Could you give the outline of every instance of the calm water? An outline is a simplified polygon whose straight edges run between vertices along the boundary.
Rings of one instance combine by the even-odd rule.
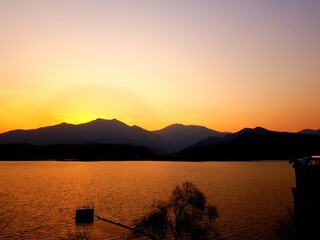
[[[285,161],[241,162],[205,162],[199,163],[177,162],[34,162],[0,162],[0,208],[8,210],[7,215],[14,217],[9,227],[0,233],[0,238],[21,239],[55,239],[77,229],[86,229],[98,239],[122,239],[127,231],[96,219],[93,224],[85,226],[75,226],[75,207],[88,204],[94,204],[97,215],[129,225],[131,221],[146,212],[154,199],[166,199],[175,185],[187,180],[196,184],[207,196],[210,203],[217,205],[220,211],[219,224],[221,234],[228,239],[275,239],[272,230],[272,225],[278,217],[286,213],[288,206],[292,206],[292,199],[291,188],[294,184],[294,172],[291,166]]]

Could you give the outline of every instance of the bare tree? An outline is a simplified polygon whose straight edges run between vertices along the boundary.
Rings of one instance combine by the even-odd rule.
[[[185,182],[180,186],[176,186],[173,191],[170,198],[166,201],[158,201],[154,203],[150,212],[134,222],[135,228],[138,230],[154,237],[153,239],[163,239],[186,240],[196,239],[200,240],[211,239],[217,239],[218,235],[218,232],[214,225],[215,220],[218,216],[217,206],[207,204],[205,195],[191,182]],[[129,239],[136,239],[143,236],[138,232],[133,232],[129,237]]]

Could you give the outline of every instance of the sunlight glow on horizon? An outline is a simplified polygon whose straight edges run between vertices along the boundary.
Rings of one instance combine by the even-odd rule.
[[[98,118],[111,119],[115,118],[129,125],[137,125],[149,130],[160,129],[171,124],[202,125],[215,130],[235,132],[245,127],[261,126],[271,130],[286,131],[297,131],[307,128],[320,129],[320,115],[320,65],[320,1],[242,1],[177,0],[151,1],[144,0],[132,1],[127,0],[119,1],[82,0],[76,1],[5,0],[0,2],[0,133],[15,129],[30,129],[67,122],[76,124],[90,121]]]

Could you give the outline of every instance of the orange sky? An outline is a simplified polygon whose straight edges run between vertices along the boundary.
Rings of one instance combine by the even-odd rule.
[[[204,125],[219,131],[237,131],[245,127],[262,126],[272,130],[287,131],[298,131],[304,128],[320,129],[320,1],[283,1],[223,0],[219,1],[201,0],[170,0],[156,1],[142,0],[100,1],[68,0],[64,1],[18,0],[1,0],[0,5],[0,132],[19,128],[26,129],[55,124],[62,122],[79,123],[99,118],[116,118],[130,125],[135,124],[150,130],[158,129],[173,123]]]

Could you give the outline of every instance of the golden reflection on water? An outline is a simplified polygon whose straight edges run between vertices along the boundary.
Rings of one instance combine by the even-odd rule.
[[[203,162],[199,163],[179,162],[63,162],[48,161],[50,162],[0,162],[0,198],[1,208],[7,209],[14,218],[10,225],[0,236],[15,239],[27,238],[54,239],[78,228],[90,231],[96,238],[111,239],[122,239],[126,231],[96,219],[93,224],[84,226],[76,226],[74,218],[76,206],[89,205],[95,205],[95,214],[130,226],[131,221],[146,212],[154,199],[166,199],[175,185],[187,180],[195,183],[207,196],[209,202],[217,205],[220,211],[219,225],[222,233],[229,239],[273,239],[272,223],[287,210],[287,206],[292,206],[291,186],[294,186],[294,173],[292,167],[284,161],[244,162]]]

